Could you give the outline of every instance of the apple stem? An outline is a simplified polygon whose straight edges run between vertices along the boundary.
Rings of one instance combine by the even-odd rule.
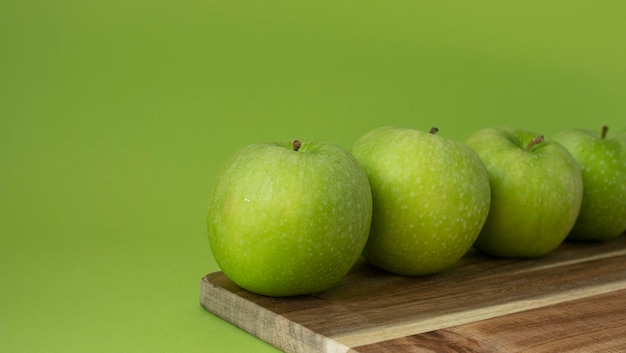
[[[301,141],[297,140],[294,140],[293,143],[293,151],[297,151],[296,152],[300,149],[301,145]]]
[[[605,139],[608,131],[608,127],[609,126],[605,125],[602,127],[601,138],[601,139]]]
[[[434,135],[435,134],[440,130],[436,127],[432,127],[429,131],[429,133]]]
[[[534,139],[530,141],[526,148],[526,151],[530,151],[532,147],[543,142],[544,142],[544,137],[545,136],[541,135],[534,138]]]

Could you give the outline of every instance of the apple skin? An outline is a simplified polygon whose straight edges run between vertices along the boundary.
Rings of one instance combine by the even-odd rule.
[[[491,207],[486,223],[474,245],[476,249],[493,256],[512,258],[528,258],[542,256],[557,248],[564,240],[572,228],[580,211],[583,186],[581,172],[575,160],[563,146],[554,141],[546,140],[533,146],[530,150],[525,149],[538,134],[524,130],[505,127],[483,129],[474,133],[465,143],[471,147],[480,155],[488,171],[491,188]]]
[[[438,273],[452,267],[471,247],[487,217],[490,201],[490,192],[488,178],[485,168],[477,154],[463,144],[429,133],[408,128],[392,127],[380,127],[362,136],[353,146],[352,153],[359,161],[368,175],[374,200],[372,222],[369,239],[363,253],[365,259],[372,264],[394,274],[412,276]]]
[[[321,292],[337,284],[358,260],[367,240],[371,221],[372,201],[370,187],[365,173],[354,157],[342,147],[318,140],[302,141],[299,150],[295,151],[291,142],[256,144],[244,148],[233,156],[217,179],[209,196],[208,219],[208,237],[215,260],[226,275],[239,286],[252,292],[268,296],[293,296]]]
[[[602,133],[584,129],[569,129],[556,134],[553,138],[565,146],[578,162],[582,172],[584,189],[581,210],[577,220],[568,238],[575,240],[609,240],[617,237],[626,231],[626,147],[617,135],[615,140],[609,137],[603,138]]]

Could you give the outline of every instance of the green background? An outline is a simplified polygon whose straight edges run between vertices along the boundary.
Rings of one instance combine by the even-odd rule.
[[[599,129],[604,122],[616,129],[626,129],[626,1],[475,1],[317,1],[306,4],[294,1],[176,1],[118,0],[93,2],[73,0],[29,1],[7,0],[0,2],[0,352],[271,352],[275,349],[202,310],[197,301],[200,277],[218,269],[210,253],[205,227],[207,192],[221,166],[232,153],[250,143],[299,138],[326,139],[348,148],[366,131],[385,124],[425,129],[437,125],[441,135],[462,141],[478,128],[506,124],[550,135],[569,126]]]

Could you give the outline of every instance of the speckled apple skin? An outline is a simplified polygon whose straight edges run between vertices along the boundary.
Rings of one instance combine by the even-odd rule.
[[[370,236],[363,254],[367,261],[392,273],[403,275],[427,275],[443,271],[454,265],[471,247],[486,219],[490,203],[490,191],[487,173],[478,155],[463,144],[423,131],[406,128],[382,127],[365,134],[354,145],[352,151],[367,173],[372,189],[374,208]]]
[[[208,218],[208,237],[217,264],[232,281],[251,292],[269,296],[292,296],[320,292],[337,284],[358,260],[367,240],[371,221],[372,199],[368,180],[360,165],[348,151],[338,146],[321,141],[303,141],[299,151],[293,151],[292,142],[249,145],[234,155],[216,181],[209,197]]]
[[[596,132],[582,129],[569,129],[561,132],[554,136],[556,140],[566,147],[576,160],[581,168],[583,181],[583,199],[580,214],[568,238],[579,240],[606,240],[615,238],[622,234],[626,231],[626,147],[618,140],[614,140],[609,137],[602,139],[600,131]]]
[[[503,257],[516,258],[528,258],[542,256],[552,251],[560,245],[573,227],[581,207],[583,186],[580,169],[571,154],[561,145],[548,139],[526,151],[529,142],[539,135],[533,132],[505,127],[478,130],[465,142],[480,155],[488,171],[491,185],[492,201],[488,218],[474,246],[487,254]]]

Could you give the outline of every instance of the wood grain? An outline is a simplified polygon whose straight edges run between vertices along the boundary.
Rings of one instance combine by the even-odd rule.
[[[624,303],[626,296],[626,290],[617,291],[533,309],[464,325],[456,326],[363,346],[357,347],[352,352],[369,353],[408,352],[581,352],[626,352],[626,307]]]
[[[423,277],[403,277],[390,274],[362,262],[358,263],[340,284],[329,290],[315,295],[285,298],[273,298],[256,295],[239,288],[220,272],[209,274],[201,280],[200,303],[207,310],[286,352],[413,352],[446,351],[456,352],[529,351],[558,352],[621,349],[626,343],[626,283],[626,236],[602,243],[564,243],[554,252],[541,258],[526,260],[501,259],[470,252],[453,268],[441,274]]]

